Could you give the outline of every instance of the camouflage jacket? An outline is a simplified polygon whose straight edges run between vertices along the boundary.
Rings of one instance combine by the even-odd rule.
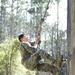
[[[22,42],[20,47],[21,57],[21,62],[22,64],[31,57],[31,55],[37,51],[37,49],[33,47],[31,47],[25,43],[23,42]],[[33,46],[35,42],[30,42],[31,46]],[[39,44],[40,44],[40,43],[39,42]]]

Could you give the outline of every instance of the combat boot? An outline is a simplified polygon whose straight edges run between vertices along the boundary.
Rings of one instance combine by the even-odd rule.
[[[57,59],[59,60],[55,60],[53,63],[56,67],[60,68],[62,65],[63,59],[63,55],[62,55]]]

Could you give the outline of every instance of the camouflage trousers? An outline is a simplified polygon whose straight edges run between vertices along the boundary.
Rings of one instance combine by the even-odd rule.
[[[54,75],[62,75],[60,70],[55,66],[52,64],[50,63],[55,60],[55,59],[51,57],[48,53],[43,50],[40,50],[38,51],[32,55],[31,56],[30,58],[25,61],[23,65],[28,69],[33,70],[35,70],[43,72],[50,72]],[[46,61],[48,62],[40,62],[41,59],[44,59]]]

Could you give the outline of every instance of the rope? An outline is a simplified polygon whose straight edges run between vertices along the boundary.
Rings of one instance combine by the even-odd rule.
[[[43,17],[41,19],[39,27],[40,26],[41,28],[43,21],[44,23],[44,18],[46,14],[48,9],[49,9],[49,6],[50,0],[49,0],[44,13]],[[38,35],[41,35],[41,31],[40,34],[38,31]],[[39,47],[37,49],[41,48],[40,47],[40,44]]]
[[[40,24],[41,26],[44,21],[44,18],[46,14],[48,9],[49,9],[49,6],[50,0],[49,0],[47,5],[46,8],[46,9],[42,18],[41,19]]]

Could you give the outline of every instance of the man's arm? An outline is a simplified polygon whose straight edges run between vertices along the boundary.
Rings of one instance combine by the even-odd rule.
[[[28,42],[32,45],[30,46],[34,46],[36,44],[35,41],[33,42]],[[41,41],[42,40],[39,40],[38,45],[40,45]]]
[[[42,27],[39,27],[38,30],[38,32],[35,43],[39,45],[40,45],[41,41],[40,38],[41,40],[41,35]]]
[[[32,46],[37,45],[35,44],[40,45],[41,41],[40,38],[41,40],[41,33],[42,27],[39,27],[38,29],[38,33],[35,41],[33,42],[29,42]]]
[[[28,45],[29,44],[23,43],[21,43],[21,46],[28,51],[28,52],[33,54],[33,53],[37,52],[37,49],[33,47]]]

